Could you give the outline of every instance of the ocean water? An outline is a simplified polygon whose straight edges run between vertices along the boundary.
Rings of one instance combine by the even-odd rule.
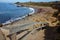
[[[5,23],[9,21],[10,22],[14,20],[21,19],[24,15],[24,17],[33,11],[30,9],[28,8],[30,7],[18,7],[14,4],[10,3],[0,3],[0,23]]]

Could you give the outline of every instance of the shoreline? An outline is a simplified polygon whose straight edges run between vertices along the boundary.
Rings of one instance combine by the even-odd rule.
[[[9,20],[6,22],[1,24],[4,26],[4,25],[8,25],[14,23],[16,21],[24,19],[24,18],[29,16],[30,15],[34,14],[35,13],[35,9],[31,7],[28,7],[32,12],[24,16],[16,18],[13,20]]]
[[[11,23],[10,24],[3,25],[3,27],[10,27],[11,26],[11,27],[18,26],[25,24],[25,23],[30,23],[30,22],[48,22],[49,23],[49,21],[45,19],[47,15],[46,13],[49,13],[50,12],[50,13],[53,13],[54,12],[53,9],[51,7],[46,8],[46,7],[39,7],[39,9],[42,8],[42,10],[40,12],[38,12],[38,8],[37,7],[34,7],[37,10],[37,12],[35,11],[35,13],[31,15],[29,15],[24,18],[22,18],[23,19],[18,20]],[[43,10],[45,10],[44,12]],[[32,7],[33,8],[33,7]],[[47,10],[48,9],[48,10]],[[52,11],[51,11],[52,10]],[[43,12],[42,11],[43,11]],[[45,15],[46,14],[46,15]],[[48,19],[48,18],[47,18]]]

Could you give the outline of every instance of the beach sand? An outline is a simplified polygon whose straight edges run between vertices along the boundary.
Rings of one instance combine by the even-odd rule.
[[[46,22],[47,20],[46,19],[50,17],[51,15],[52,17],[51,13],[53,13],[54,12],[52,8],[48,7],[38,7],[43,9],[42,10],[42,11],[38,13],[35,13],[22,19],[11,23],[12,24],[4,25],[3,27],[7,26],[8,27],[18,26],[21,25],[32,22]],[[49,13],[50,13],[51,14],[49,14]],[[47,16],[48,16],[48,17],[47,18]]]
[[[47,22],[47,23],[50,23],[50,25],[53,25],[51,24],[51,21],[53,21],[53,20],[51,20],[49,21],[49,18],[51,18],[53,12],[54,13],[54,10],[51,7],[34,7],[34,8],[40,9],[41,8],[42,9],[41,11],[28,16],[22,19],[14,22],[13,23],[7,25],[4,25],[3,27],[15,27],[15,26],[20,26],[24,24],[27,24],[32,22]],[[29,34],[27,37],[23,38],[22,40],[44,40],[44,30],[42,30],[36,33],[34,33],[34,35]],[[53,18],[52,19],[53,19]],[[54,19],[55,20],[55,19]],[[24,33],[23,34],[24,34]]]

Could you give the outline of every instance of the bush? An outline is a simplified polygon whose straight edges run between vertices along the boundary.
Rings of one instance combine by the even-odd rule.
[[[60,33],[60,26],[58,26],[57,30],[56,28],[57,33]]]

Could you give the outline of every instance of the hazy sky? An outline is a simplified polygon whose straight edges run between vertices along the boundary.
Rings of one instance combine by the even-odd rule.
[[[9,2],[7,3],[12,2],[29,2],[30,0],[0,0],[0,2]],[[33,0],[30,1],[40,2],[45,2],[54,1],[58,1],[56,0]]]

